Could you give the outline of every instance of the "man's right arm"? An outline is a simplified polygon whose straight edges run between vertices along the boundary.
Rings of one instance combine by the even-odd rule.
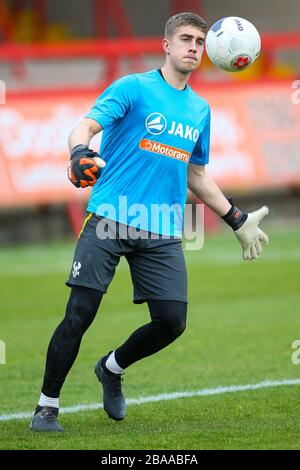
[[[100,169],[105,166],[105,161],[101,159],[98,153],[89,148],[90,141],[94,136],[102,130],[102,126],[94,120],[89,118],[84,118],[73,130],[70,135],[68,141],[71,158],[70,164],[68,168],[68,178],[74,186],[83,188],[94,185],[100,176]]]
[[[69,137],[68,141],[70,153],[74,147],[78,145],[85,145],[89,146],[91,140],[95,135],[103,130],[100,124],[93,119],[87,118],[83,118],[78,125],[74,128]]]

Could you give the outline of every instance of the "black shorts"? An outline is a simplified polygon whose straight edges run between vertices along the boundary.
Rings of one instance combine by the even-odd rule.
[[[90,213],[85,220],[78,241],[75,252],[71,271],[66,285],[70,287],[75,285],[88,287],[106,293],[109,285],[114,276],[115,270],[120,260],[120,257],[124,255],[129,265],[134,289],[133,298],[133,303],[142,303],[149,299],[172,300],[187,302],[187,274],[181,239],[173,237],[167,238],[142,231],[140,237],[136,238],[137,230],[124,225]],[[103,237],[104,225],[107,232],[107,238]],[[129,236],[124,237],[124,234],[129,232]],[[131,229],[135,232],[133,239]]]

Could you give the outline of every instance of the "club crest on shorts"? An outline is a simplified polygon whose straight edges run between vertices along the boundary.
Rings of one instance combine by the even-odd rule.
[[[79,272],[81,268],[81,264],[78,260],[78,262],[75,261],[73,264],[73,269],[72,273],[73,277],[74,278],[78,277],[80,273]]]

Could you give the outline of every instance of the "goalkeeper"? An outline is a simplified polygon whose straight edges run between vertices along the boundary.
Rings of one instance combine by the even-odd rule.
[[[209,157],[210,111],[208,103],[194,92],[187,83],[190,75],[200,65],[207,28],[206,22],[195,13],[179,13],[167,21],[163,43],[166,61],[161,69],[139,74],[126,76],[112,83],[99,97],[86,117],[75,127],[69,138],[71,160],[68,171],[69,180],[78,188],[93,187],[87,210],[88,214],[80,234],[67,284],[71,289],[65,315],[53,334],[48,349],[42,390],[30,427],[34,431],[63,431],[57,420],[61,388],[77,356],[83,335],[92,322],[113,277],[121,256],[125,256],[129,265],[133,286],[133,300],[136,304],[147,302],[151,321],[133,332],[120,346],[104,354],[96,363],[95,372],[102,388],[104,409],[109,417],[117,421],[125,418],[126,404],[121,385],[123,372],[132,364],[163,349],[179,337],[186,327],[187,307],[187,275],[181,240],[183,214],[187,187],[230,226],[241,245],[244,260],[253,260],[262,253],[262,248],[269,240],[258,224],[268,212],[267,206],[247,215],[229,202],[206,171]],[[103,130],[100,154],[89,149],[90,139]],[[153,209],[158,206],[167,209],[163,219]],[[138,209],[143,216],[137,217]],[[172,217],[166,218],[171,211]]]

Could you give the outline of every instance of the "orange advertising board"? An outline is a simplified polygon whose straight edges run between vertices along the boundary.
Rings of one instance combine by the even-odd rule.
[[[31,95],[8,97],[6,104],[0,107],[0,172],[2,182],[0,186],[0,206],[21,205],[36,203],[58,202],[71,200],[78,198],[87,197],[87,192],[77,190],[67,179],[67,168],[69,159],[68,142],[68,136],[80,117],[86,114],[95,98],[92,94],[84,96],[76,95],[44,94],[35,94]]]
[[[212,112],[211,150],[208,170],[223,190],[249,190],[287,185],[300,185],[300,104],[292,102],[293,89],[290,82],[255,84],[240,84],[233,86],[212,86],[196,91],[210,103]],[[66,170],[69,158],[67,142],[69,134],[79,119],[87,113],[97,96],[97,92],[69,92],[8,96],[6,104],[0,105],[0,206],[6,206],[68,201],[78,198],[87,198],[89,190],[75,188],[68,182]],[[98,149],[99,143],[96,139],[93,143],[93,148]]]
[[[210,103],[212,110],[212,119],[211,146],[209,171],[222,188],[231,189],[251,190],[293,185],[300,185],[300,95],[293,87],[290,81],[282,82],[269,82],[257,84],[241,84],[236,87],[202,90],[202,94]]]

